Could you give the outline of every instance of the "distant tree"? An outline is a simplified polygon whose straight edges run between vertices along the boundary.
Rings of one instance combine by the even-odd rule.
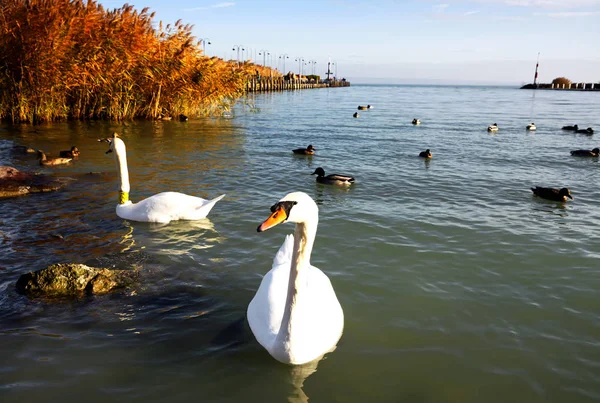
[[[563,84],[568,85],[572,83],[571,80],[570,80],[565,77],[557,77],[559,78],[555,78],[552,82],[552,84],[557,84],[561,85]]]

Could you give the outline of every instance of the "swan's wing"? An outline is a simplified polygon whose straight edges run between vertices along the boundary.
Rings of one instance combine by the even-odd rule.
[[[198,220],[206,217],[216,202],[226,195],[223,195],[211,200],[207,200],[177,192],[163,192],[147,198],[137,203],[117,207],[117,212],[120,217],[135,221],[165,223],[175,220],[185,219],[186,220]]]
[[[298,311],[295,318],[298,322],[298,327],[306,330],[302,337],[301,343],[305,345],[300,351],[315,351],[323,353],[328,352],[333,350],[342,334],[344,325],[344,316],[343,311],[330,280],[327,275],[315,266],[310,266],[306,273],[306,287],[303,291],[309,298],[302,299],[302,303],[297,307]]]
[[[250,327],[257,340],[267,351],[273,343],[279,331],[280,327],[287,295],[291,262],[294,240],[294,236],[291,234],[286,236],[274,259],[272,268],[263,278],[256,294],[248,306],[247,315]]]

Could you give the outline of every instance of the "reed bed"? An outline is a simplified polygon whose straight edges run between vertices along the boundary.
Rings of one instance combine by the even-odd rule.
[[[258,70],[262,76],[281,75],[277,72],[251,63],[238,63],[204,55],[199,44],[192,35],[192,26],[183,24],[181,20],[172,25],[153,24],[154,15],[147,8],[137,11],[130,5],[108,10],[94,0],[1,0],[0,5],[0,119],[15,123],[52,121],[68,119],[95,119],[128,120],[138,118],[152,119],[183,114],[188,116],[205,115],[229,109],[233,102],[244,93],[244,86],[248,78]]]

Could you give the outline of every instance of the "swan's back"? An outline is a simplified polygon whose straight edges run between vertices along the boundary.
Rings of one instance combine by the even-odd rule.
[[[198,220],[206,217],[216,202],[225,196],[223,195],[211,200],[207,200],[177,192],[163,192],[147,198],[137,203],[128,203],[116,206],[117,215],[122,218],[134,221],[148,222],[167,223],[173,220]]]
[[[329,279],[320,269],[310,266],[298,273],[304,285],[302,290],[303,298],[299,299],[295,310],[293,328],[294,335],[293,346],[285,346],[291,349],[290,354],[294,356],[296,361],[305,362],[311,361],[334,348],[343,331],[343,312]],[[276,350],[282,347],[275,344],[280,329],[286,303],[294,242],[294,237],[291,233],[285,239],[274,259],[272,268],[263,278],[256,294],[250,303],[247,312],[248,322],[258,342],[272,355],[278,359]]]

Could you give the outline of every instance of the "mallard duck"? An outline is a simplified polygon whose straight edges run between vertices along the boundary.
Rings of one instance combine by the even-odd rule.
[[[317,175],[316,180],[317,182],[322,184],[339,185],[350,185],[355,182],[355,178],[351,176],[336,174],[332,174],[325,176],[325,172],[323,168],[319,167],[310,175]]]
[[[199,220],[205,218],[217,202],[222,199],[225,195],[209,200],[176,192],[163,192],[149,197],[136,203],[132,203],[129,199],[130,187],[125,144],[115,132],[112,138],[100,140],[110,142],[110,148],[106,153],[114,152],[120,180],[119,195],[119,202],[116,208],[116,215],[129,221],[165,223],[175,220]]]
[[[577,124],[576,124],[572,126],[563,126],[562,129],[563,130],[573,131],[577,131],[579,129]]]
[[[598,157],[600,154],[600,148],[595,148],[591,150],[586,150],[580,149],[582,150],[574,150],[570,152],[572,156],[589,157]]]
[[[412,120],[412,124],[415,125],[420,125],[421,123],[421,121],[420,120],[415,118],[415,119]]]
[[[498,127],[496,123],[493,124],[488,126],[487,131],[490,132],[494,132],[498,131]]]
[[[60,151],[59,155],[60,157],[69,158],[75,158],[79,156],[81,154],[76,146],[72,146],[71,150],[68,150]]]
[[[295,233],[287,236],[274,258],[271,270],[263,277],[259,287],[247,310],[247,317],[250,328],[256,339],[275,359],[285,364],[300,365],[316,360],[334,349],[342,334],[344,325],[344,314],[329,278],[318,268],[309,263],[317,230],[318,220],[318,206],[311,197],[301,191],[288,194],[277,203],[271,207],[272,214],[257,228],[257,232],[263,232],[281,223],[295,223]]]
[[[576,130],[576,133],[582,134],[586,134],[590,135],[594,134],[594,132],[593,128],[589,127],[586,129],[582,129]]]
[[[292,150],[294,154],[308,155],[312,155],[314,154],[316,150],[312,145],[308,145],[305,149],[303,148],[294,149]]]
[[[367,110],[368,107],[366,106],[360,106],[359,104],[358,109],[359,110]]]
[[[539,187],[531,188],[531,189],[535,196],[554,201],[566,201],[567,197],[573,199],[568,188],[557,189],[553,188]]]
[[[427,150],[420,152],[419,157],[428,158],[432,158],[432,154],[428,148]]]
[[[185,114],[180,114],[179,116],[179,120],[182,121],[188,121],[188,116],[184,115]]]
[[[44,152],[40,150],[38,150],[38,159],[40,159],[40,165],[45,166],[54,166],[59,165],[66,164],[72,161],[72,158],[48,158]]]
[[[532,123],[527,125],[526,128],[526,130],[531,131],[535,131],[536,129],[536,127],[534,123],[532,121]]]
[[[358,112],[355,112],[353,115],[354,118],[358,118],[359,116]]]

